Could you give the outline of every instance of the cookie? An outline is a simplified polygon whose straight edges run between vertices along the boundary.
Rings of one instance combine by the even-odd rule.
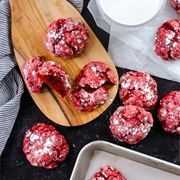
[[[43,81],[37,76],[37,72],[42,65],[43,64],[42,61],[42,57],[40,56],[36,56],[38,57],[34,57],[34,58],[24,62],[22,66],[22,71],[24,78],[25,81],[29,90],[34,93],[41,93],[42,91]]]
[[[124,106],[119,106],[117,109],[110,118],[110,125],[109,127],[112,133],[115,138],[122,142],[125,142],[129,144],[135,144],[141,141],[146,138],[149,133],[150,130],[153,125],[154,121],[152,116],[150,112],[148,112],[142,108],[138,106],[131,105],[128,105]]]
[[[75,19],[70,17],[70,18],[59,19],[52,22],[48,27],[48,28],[44,43],[45,47],[51,54],[55,56],[59,56],[63,58],[72,58],[77,56],[81,54],[89,42],[90,38],[89,32],[88,29],[85,24],[80,21],[81,20]]]
[[[85,88],[90,89],[88,88],[96,89],[101,86],[105,84],[111,84],[113,85],[117,84],[117,77],[115,73],[103,62],[98,61],[94,61],[85,65],[79,74],[76,80],[76,83],[75,88],[77,89],[83,87],[81,88]]]
[[[178,0],[169,0],[171,7],[174,9],[177,14],[180,14],[180,1]]]
[[[155,80],[146,72],[141,72],[143,71],[136,72],[131,71],[124,73],[120,78],[120,84],[119,95],[124,105],[136,105],[145,109],[145,110],[149,110],[154,107],[157,102],[158,98],[157,84]]]
[[[156,35],[154,45],[154,49],[155,53],[159,56],[164,60],[170,61],[171,60],[175,60],[180,58],[180,37],[179,39],[180,33],[180,20],[178,19],[172,19],[174,20],[169,20],[163,23],[158,29],[156,33]]]
[[[51,169],[57,167],[59,163],[63,162],[65,159],[69,151],[69,146],[64,136],[59,133],[55,128],[54,126],[48,124],[42,123],[37,123],[39,124],[35,124],[32,128],[27,130],[24,137],[23,142],[23,150],[25,154],[27,159],[33,167],[34,166],[39,167],[43,167],[49,169]]]
[[[55,90],[62,98],[66,96],[68,93],[70,89],[70,85],[69,78],[68,74],[64,71],[60,65],[54,62],[50,61],[47,61],[43,63],[43,64],[39,69],[37,73],[37,76],[44,82],[49,86]]]
[[[90,180],[126,180],[126,179],[121,172],[114,167],[107,165],[106,166],[102,166],[99,171],[94,174],[91,178]]]
[[[158,108],[157,115],[159,119],[162,123],[162,126],[165,131],[171,133],[176,133],[180,135],[180,91],[171,91],[160,100],[160,103]]]
[[[74,91],[70,94],[70,98],[73,103],[76,110],[81,111],[85,111],[90,112],[97,108],[98,107],[103,104],[107,101],[109,95],[108,90],[104,87],[102,86],[97,89],[85,90],[87,89],[82,88]]]

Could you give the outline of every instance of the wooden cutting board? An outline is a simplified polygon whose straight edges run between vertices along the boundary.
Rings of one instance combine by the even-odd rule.
[[[69,74],[71,86],[72,86],[71,91],[73,91],[73,85],[78,74],[85,64],[92,61],[98,60],[106,63],[110,69],[112,69],[118,76],[117,71],[111,59],[106,51],[95,35],[80,14],[68,1],[64,0],[10,0],[10,2],[12,13],[12,38],[14,49],[15,54],[19,67],[22,73],[22,64],[26,61],[35,57],[35,56],[42,55],[45,61],[50,60],[60,64],[65,71]],[[63,59],[59,57],[54,57],[45,49],[43,44],[48,25],[53,21],[60,18],[67,18],[69,17],[78,18],[87,25],[90,32],[90,42],[82,54],[78,57],[71,59]],[[93,120],[104,112],[110,105],[113,101],[117,93],[118,88],[118,84],[116,85],[112,85],[106,86],[109,91],[109,98],[107,102],[99,107],[95,110],[91,112],[78,112],[70,100],[69,95],[65,98],[61,98],[54,90],[46,86],[41,94],[34,93],[30,93],[34,101],[42,112],[51,120],[61,125],[66,126],[75,126],[82,125],[89,122]]]

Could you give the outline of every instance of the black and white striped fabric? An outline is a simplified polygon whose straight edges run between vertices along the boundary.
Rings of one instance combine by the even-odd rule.
[[[13,53],[13,48],[11,38],[11,16],[10,5],[8,0],[0,0],[0,155],[1,155],[4,148],[11,132],[19,111],[21,97],[24,89],[23,82],[20,75],[19,74],[16,70],[15,67],[17,65],[16,60]],[[80,13],[82,11],[83,7],[83,0],[69,0],[77,9]]]
[[[73,6],[74,4],[74,8],[75,6],[77,10],[81,13],[83,9],[83,2],[85,1],[81,0],[69,0],[69,3],[70,1]]]

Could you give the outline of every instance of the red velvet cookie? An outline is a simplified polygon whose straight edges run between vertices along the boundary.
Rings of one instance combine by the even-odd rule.
[[[180,1],[178,0],[169,0],[170,2],[171,7],[175,10],[177,14],[180,14]]]
[[[162,122],[162,126],[164,130],[171,133],[175,133],[180,134],[180,90],[178,91],[172,91],[170,92],[160,100],[160,104],[158,109],[158,113],[157,115],[160,121]]]
[[[64,161],[69,151],[69,146],[66,141],[66,140],[63,135],[62,135],[51,125],[43,123],[37,123],[39,124],[35,124],[32,128],[27,130],[24,137],[23,142],[23,150],[25,154],[27,159],[30,163],[31,165],[39,167],[43,167],[49,169],[51,169],[57,167],[60,162]]]
[[[56,63],[51,61],[46,61],[48,62],[44,62],[42,66],[39,69],[37,73],[37,76],[44,82],[56,91],[61,97],[65,97],[68,93],[70,89],[69,77],[67,73],[64,71],[60,65]]]
[[[91,90],[93,89],[87,90],[83,88],[79,89],[75,91],[70,94],[70,98],[73,103],[75,107],[78,111],[85,111],[90,112],[97,108],[99,106],[103,104],[107,101],[109,95],[108,90],[104,87],[102,86],[97,89]]]
[[[180,58],[180,20],[178,19],[174,19],[172,20],[166,21],[166,22],[162,24],[163,25],[159,27],[157,32],[156,35],[154,45],[154,50],[158,56],[159,56],[164,60],[168,60],[166,61],[178,59]]]
[[[136,105],[145,109],[145,110],[149,110],[154,107],[157,102],[158,98],[157,88],[157,84],[156,82],[148,73],[144,72],[136,72],[131,71],[124,73],[120,78],[120,86],[119,95],[124,105]]]
[[[91,89],[97,88],[103,85],[104,84],[110,84],[114,85],[117,84],[117,77],[115,73],[104,63],[99,61],[93,61],[95,62],[91,62],[85,65],[78,76],[76,80],[76,89],[83,87],[84,88],[93,88]]]
[[[89,32],[85,24],[80,21],[81,20],[71,18],[67,18],[65,19],[59,19],[52,22],[48,27],[48,31],[44,42],[45,48],[55,56],[59,56],[63,58],[70,58],[75,57],[81,54],[84,49],[89,42],[90,37]]]
[[[110,125],[109,127],[114,137],[118,139],[120,141],[125,142],[129,144],[135,144],[146,138],[149,133],[150,130],[153,125],[154,121],[152,116],[151,113],[146,111],[142,108],[137,106],[131,105],[127,105],[125,106],[121,106],[117,108],[117,109],[110,118]]]
[[[120,171],[115,168],[111,166],[107,166],[109,165],[105,166],[102,166],[98,172],[96,172],[90,180],[126,180],[126,179]]]
[[[37,75],[37,72],[42,65],[42,61],[41,59],[42,57],[40,56],[38,56],[30,60],[26,61],[23,63],[22,70],[25,82],[26,82],[28,89],[32,92],[36,93],[40,93],[42,92],[42,88],[43,82]]]

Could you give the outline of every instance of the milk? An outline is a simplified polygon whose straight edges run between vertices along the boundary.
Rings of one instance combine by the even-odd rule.
[[[163,3],[163,0],[99,0],[101,7],[106,15],[113,20],[121,24],[128,25],[138,25],[143,23],[149,20],[155,16],[160,9]]]

